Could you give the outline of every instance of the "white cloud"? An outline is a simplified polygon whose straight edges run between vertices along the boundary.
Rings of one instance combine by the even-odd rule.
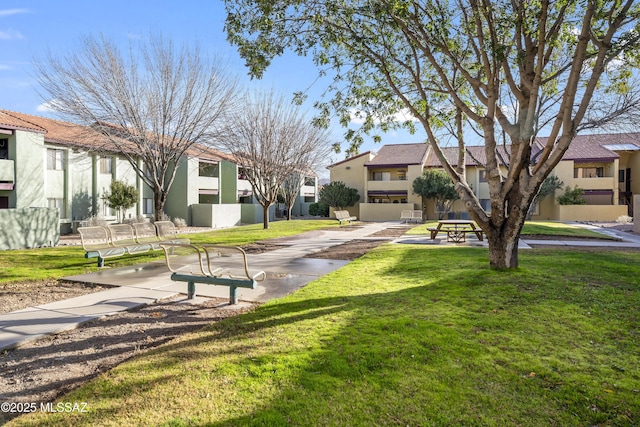
[[[0,17],[9,16],[17,14],[25,13],[29,13],[29,9],[0,9]]]
[[[11,29],[6,29],[8,30],[0,30],[0,39],[6,40],[19,39],[24,39],[24,37],[19,31]]]
[[[12,67],[8,65],[4,64],[0,64],[0,70],[7,70],[12,69]]]
[[[54,110],[52,107],[52,105],[57,101],[50,101],[41,104],[36,107],[36,111],[46,113],[53,112]]]

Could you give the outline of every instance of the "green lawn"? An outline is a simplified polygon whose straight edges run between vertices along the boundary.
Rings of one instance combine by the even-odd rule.
[[[549,426],[623,426],[640,424],[640,253],[635,251],[610,251],[588,252],[542,249],[520,251],[521,269],[499,272],[489,269],[486,248],[386,245],[286,297],[269,303],[248,314],[225,320],[129,361],[59,400],[65,402],[87,402],[88,414],[36,414],[14,420],[10,425],[54,425],[269,426],[292,425],[369,426],[373,425],[430,426]]]
[[[53,248],[48,248],[21,250],[0,251],[0,283],[5,283],[25,280],[54,279],[71,275],[87,273],[98,270],[96,259],[85,259],[82,247],[78,246],[60,246]],[[271,222],[269,229],[264,230],[260,224],[216,230],[204,233],[190,234],[183,236],[188,238],[195,243],[207,243],[231,245],[242,245],[261,240],[293,235],[312,230],[339,226],[336,220],[295,220]],[[105,265],[109,267],[115,267],[152,261],[163,257],[162,251],[156,251],[143,254],[131,255],[107,259]]]

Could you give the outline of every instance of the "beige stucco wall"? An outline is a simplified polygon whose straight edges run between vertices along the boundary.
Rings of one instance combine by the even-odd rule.
[[[418,209],[414,203],[360,203],[359,206],[360,215],[359,219],[362,221],[396,221],[401,219],[401,211],[404,210],[411,209],[409,210]]]
[[[360,202],[366,201],[366,183],[368,179],[367,174],[367,168],[363,165],[373,159],[374,155],[371,152],[366,154],[353,158],[333,166],[329,167],[330,177],[330,182],[339,181],[344,182],[346,186],[356,189],[360,196]],[[348,209],[352,216],[360,217],[359,208],[359,204],[357,203]]]
[[[620,216],[627,215],[627,207],[623,205],[556,205],[556,210],[555,219],[561,221],[616,221]]]

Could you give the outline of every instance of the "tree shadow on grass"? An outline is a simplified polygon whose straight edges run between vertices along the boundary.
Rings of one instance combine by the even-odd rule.
[[[117,409],[123,399],[159,400],[190,391],[190,376],[203,376],[197,384],[198,393],[213,393],[214,397],[193,402],[163,418],[164,425],[461,425],[497,424],[502,425],[596,424],[640,414],[640,405],[631,389],[619,387],[615,393],[601,394],[601,387],[592,385],[590,375],[605,376],[610,381],[628,385],[628,373],[592,366],[594,356],[606,365],[623,356],[629,367],[640,361],[632,348],[621,347],[615,355],[593,346],[577,347],[578,343],[590,341],[592,332],[579,330],[587,319],[596,331],[619,327],[607,312],[579,310],[599,297],[598,292],[582,297],[575,291],[582,285],[566,277],[553,281],[560,267],[499,272],[488,269],[486,253],[476,249],[446,248],[449,266],[426,249],[405,248],[396,252],[394,262],[384,264],[383,259],[356,262],[307,286],[293,295],[243,315],[208,326],[204,331],[173,343],[112,373],[105,381],[91,383],[83,392],[106,401],[113,393],[102,393],[102,387],[117,387],[122,394],[120,400],[94,410],[91,419],[123,416]],[[135,372],[185,373],[148,389]],[[631,312],[625,321],[631,321],[639,290],[620,289],[619,309]],[[526,255],[551,266],[557,262],[552,253]],[[372,275],[346,283],[347,274],[359,275],[365,266]],[[220,412],[220,405],[234,405],[222,421],[211,414]],[[581,402],[596,402],[597,411]],[[549,322],[541,326],[532,323],[532,319]],[[634,331],[629,331],[625,339],[632,339]],[[226,389],[217,401],[220,388]],[[381,251],[370,256],[386,256]]]

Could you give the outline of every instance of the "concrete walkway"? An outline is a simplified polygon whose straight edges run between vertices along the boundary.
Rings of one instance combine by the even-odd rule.
[[[45,335],[75,328],[86,322],[121,311],[131,309],[163,299],[184,295],[178,302],[194,302],[186,299],[187,283],[171,281],[169,272],[163,261],[158,261],[119,268],[108,268],[93,273],[64,277],[65,280],[109,285],[114,288],[69,299],[0,315],[0,350],[17,346]],[[251,270],[264,270],[268,277],[255,289],[237,289],[240,301],[261,302],[284,296],[314,280],[345,265],[350,261],[307,258],[303,256],[355,239],[381,239],[368,236],[376,232],[399,224],[399,222],[362,223],[355,227],[346,227],[308,232],[288,238],[277,239],[284,248],[257,254],[248,254],[248,264]],[[196,297],[229,298],[229,288],[225,286],[196,285]]]
[[[114,286],[107,290],[0,315],[0,350],[14,347],[47,334],[75,328],[88,321],[164,299],[184,295],[178,302],[193,302],[186,299],[187,283],[171,281],[169,272],[162,261],[119,268],[107,268],[97,272],[62,278],[66,280],[93,283]],[[399,221],[375,223],[359,223],[357,227],[346,227],[308,232],[295,236],[277,240],[284,248],[257,254],[248,254],[248,263],[251,270],[264,270],[267,274],[267,279],[259,284],[258,289],[237,289],[240,301],[262,302],[287,295],[319,277],[346,265],[349,261],[303,258],[307,255],[356,239],[392,240],[388,238],[371,237],[377,231],[401,225]],[[519,242],[522,249],[536,244],[577,246],[640,247],[640,236],[631,233],[577,224],[620,239],[621,241],[592,240],[588,241],[537,241],[529,240]],[[196,285],[197,297],[214,298],[229,298],[229,291],[227,286]],[[432,240],[424,236],[405,236],[394,240],[395,243],[447,245],[446,239]],[[486,241],[481,242],[471,237],[466,243],[449,245],[487,246]]]

